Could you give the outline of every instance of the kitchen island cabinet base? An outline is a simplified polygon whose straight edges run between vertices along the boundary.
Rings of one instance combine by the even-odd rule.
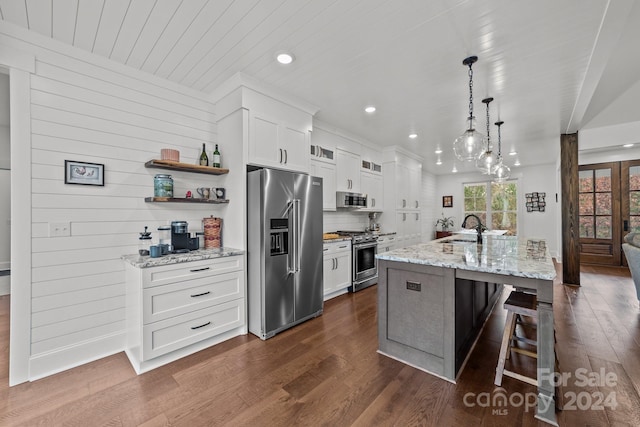
[[[494,283],[455,278],[455,269],[379,260],[379,288],[378,292],[379,314],[379,349],[381,353],[403,361],[410,365],[455,383],[456,379],[464,363],[502,291],[502,285]]]
[[[542,277],[525,277],[493,272],[476,271],[459,268],[437,266],[378,258],[379,266],[378,299],[378,324],[379,352],[429,373],[453,382],[461,371],[486,318],[502,289],[500,285],[490,288],[491,284],[502,283],[535,291],[538,299],[537,350],[537,405],[535,418],[557,427],[554,382],[555,350],[554,345],[553,280]],[[488,291],[485,295],[486,307],[482,308],[482,298],[475,298],[470,301],[461,296],[460,291],[471,287],[471,293],[481,294],[482,285]],[[476,326],[471,331],[461,325],[470,309]],[[404,331],[398,328],[404,324]]]

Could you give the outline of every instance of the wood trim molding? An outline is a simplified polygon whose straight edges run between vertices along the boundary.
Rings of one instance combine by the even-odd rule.
[[[562,219],[562,257],[563,283],[567,284],[580,285],[580,264],[579,215],[578,181],[579,177],[578,170],[578,133],[572,134],[562,134],[560,142],[561,147],[561,177],[562,211],[561,215]]]
[[[35,73],[35,56],[4,44],[0,43],[0,65],[30,73]]]
[[[31,173],[32,169],[31,156],[31,73],[12,67],[10,71],[10,113],[11,179],[11,251],[11,294],[9,372],[9,385],[12,386],[29,380],[29,368],[31,348],[31,306],[32,236]]]

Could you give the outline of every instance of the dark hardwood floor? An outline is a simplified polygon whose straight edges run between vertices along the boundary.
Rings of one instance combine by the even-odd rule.
[[[455,385],[376,353],[377,345],[376,286],[354,294],[348,294],[328,301],[322,316],[278,335],[264,342],[251,335],[236,338],[137,377],[123,352],[41,380],[8,388],[8,297],[0,297],[0,425],[156,426],[173,425],[184,426],[217,425],[257,426],[324,425],[332,426],[415,425],[452,426],[547,425],[534,419],[535,408],[526,408],[519,398],[531,399],[536,388],[506,377],[500,390],[493,381],[505,316],[501,300],[488,320],[467,364]],[[558,412],[559,425],[564,426],[640,425],[640,312],[628,270],[608,267],[582,267],[581,288],[555,285],[555,322],[560,370],[572,375],[563,389],[565,410]],[[514,353],[511,366],[535,374],[535,360]],[[500,406],[501,400],[490,401],[500,394],[507,397],[507,406]],[[594,373],[609,375],[608,381],[593,379]],[[588,374],[593,383],[584,385]],[[603,409],[591,409],[600,402]]]

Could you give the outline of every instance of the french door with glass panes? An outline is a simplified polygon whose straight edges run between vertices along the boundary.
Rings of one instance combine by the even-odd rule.
[[[584,165],[579,166],[579,195],[580,257],[581,263],[613,265],[627,265],[621,250],[622,237],[630,231],[635,230],[640,231],[640,159],[635,161],[615,162]]]
[[[640,160],[633,160],[621,162],[621,195],[622,193],[621,203],[622,237],[632,231],[640,232]],[[628,266],[627,261],[623,252],[621,256],[623,265]]]

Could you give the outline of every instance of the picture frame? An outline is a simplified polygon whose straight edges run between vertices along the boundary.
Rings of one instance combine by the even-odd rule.
[[[452,207],[453,205],[453,196],[443,196],[442,201],[442,206],[445,207]]]
[[[104,164],[92,163],[68,160],[65,160],[65,184],[87,185],[104,186]]]

